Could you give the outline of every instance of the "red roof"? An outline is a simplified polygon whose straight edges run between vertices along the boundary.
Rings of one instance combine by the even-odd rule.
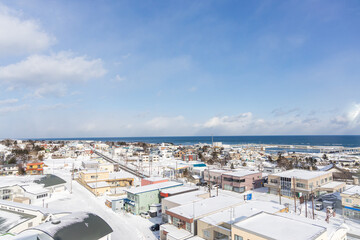
[[[40,162],[36,163],[28,163],[26,164],[30,166],[33,165],[37,165],[41,164],[39,165],[45,164],[43,162]]]

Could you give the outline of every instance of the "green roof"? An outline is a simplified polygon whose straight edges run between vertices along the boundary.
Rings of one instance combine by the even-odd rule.
[[[44,187],[49,187],[57,185],[66,183],[66,181],[59,177],[51,174],[48,174],[46,175],[40,179],[39,180],[35,180],[34,182],[40,184],[44,184]]]

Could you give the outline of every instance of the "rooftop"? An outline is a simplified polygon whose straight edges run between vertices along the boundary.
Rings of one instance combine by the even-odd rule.
[[[188,219],[192,219],[194,218],[196,219],[208,214],[217,212],[218,211],[224,210],[227,208],[238,205],[242,202],[241,198],[237,198],[225,195],[221,196],[219,196],[205,199],[195,202],[172,208],[166,211],[179,215]]]
[[[208,193],[208,192],[200,190],[196,191],[173,196],[165,198],[165,200],[170,201],[177,204],[182,205],[193,202],[194,201],[199,201],[205,199],[204,197],[200,197],[200,195],[203,195]]]
[[[325,175],[329,174],[329,172],[319,171],[312,171],[297,169],[294,169],[290,170],[278,173],[271,174],[270,176],[276,176],[290,178],[304,179],[307,180],[311,179]]]
[[[175,225],[167,224],[163,224],[165,225],[161,225],[161,229],[166,230],[164,231],[168,232],[168,235],[176,239],[185,239],[192,236],[193,235],[189,232],[185,230],[180,228],[180,229],[174,226]]]
[[[213,225],[218,225],[223,223],[227,223],[231,224],[242,220],[255,214],[259,213],[263,211],[270,213],[275,213],[286,207],[277,203],[268,202],[262,201],[251,201],[238,206],[233,208],[222,211],[205,217],[200,220]],[[231,218],[230,220],[230,216],[232,216]]]
[[[162,193],[173,194],[184,192],[190,191],[194,191],[198,189],[198,188],[191,187],[181,186],[180,187],[172,188],[165,189],[161,191]]]
[[[332,188],[330,189],[337,187],[341,185],[345,185],[345,183],[343,182],[334,181],[330,182],[326,184],[321,186],[321,188]]]
[[[89,240],[97,240],[109,234],[113,231],[109,225],[100,217],[92,213],[80,212],[76,212],[63,217],[59,218],[59,222],[56,225],[52,222],[47,222],[36,227],[32,228],[46,233],[54,239],[66,239]]]
[[[156,181],[169,180],[167,178],[159,177],[148,177],[150,178],[146,178],[143,180],[152,181]]]
[[[259,173],[258,171],[242,170],[233,172],[225,173],[225,175],[237,177],[241,177],[253,174],[255,174]]]
[[[0,234],[3,233],[7,232],[14,227],[19,224],[30,219],[35,217],[36,216],[25,214],[21,214],[23,213],[8,211],[0,209]]]
[[[343,194],[352,195],[356,194],[360,195],[360,186],[354,186],[350,188],[343,192],[341,193]]]
[[[165,182],[154,184],[152,184],[144,186],[131,189],[125,191],[134,194],[138,194],[143,192],[147,192],[157,190],[166,189],[164,188],[169,188],[174,187],[181,186],[184,184],[180,183],[171,181],[167,182]]]
[[[286,240],[290,239],[295,240],[307,240],[316,239],[320,235],[326,231],[326,228],[318,225],[302,222],[296,220],[281,216],[263,212],[255,215],[244,220],[234,224],[235,227],[257,235],[260,235],[265,238],[269,239]]]
[[[42,213],[43,214],[49,214],[47,213],[56,214],[61,212],[53,209],[48,208],[44,208],[32,205],[19,203],[10,201],[2,200],[0,200],[0,205],[4,205],[5,206],[18,208],[22,209],[26,209],[32,211],[37,211]]]
[[[51,174],[48,174],[33,182],[40,184],[44,184],[44,187],[49,187],[58,185],[67,183],[66,182],[66,181],[59,177]]]

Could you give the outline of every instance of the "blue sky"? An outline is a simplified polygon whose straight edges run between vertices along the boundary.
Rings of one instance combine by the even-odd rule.
[[[360,134],[360,101],[359,96],[360,78],[360,1],[341,1],[302,0],[298,1],[46,1],[0,1],[0,138],[56,137],[145,136],[202,135]]]

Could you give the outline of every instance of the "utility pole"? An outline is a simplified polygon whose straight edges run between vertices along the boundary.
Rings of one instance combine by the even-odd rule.
[[[177,159],[176,161],[175,174],[175,178],[177,181],[177,171],[176,173],[177,169]]]
[[[281,188],[279,184],[278,195],[279,193],[279,203],[281,206]]]
[[[307,195],[304,196],[305,204],[305,215],[307,219]]]
[[[295,177],[293,177],[293,181],[294,191],[294,202],[295,214],[296,212],[296,188]]]
[[[208,183],[209,197],[211,197],[211,191],[210,180],[210,176],[209,165],[208,167]]]
[[[71,189],[70,190],[71,195],[72,193],[72,182],[74,178],[74,162],[72,165],[72,170],[70,184]]]
[[[314,210],[314,195],[311,187],[311,191],[312,205],[312,211],[313,219],[315,219]]]

